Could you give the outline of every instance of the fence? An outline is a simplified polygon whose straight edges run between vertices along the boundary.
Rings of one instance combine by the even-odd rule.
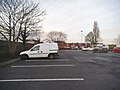
[[[9,49],[6,41],[1,41],[0,39],[0,62],[2,62],[8,60],[10,59],[8,58],[12,58],[9,56]],[[27,43],[25,47],[25,49],[24,49],[23,44],[19,42],[17,45],[17,48],[16,48],[14,57],[18,57],[20,52],[24,50],[28,50],[30,48],[34,45],[32,44]]]

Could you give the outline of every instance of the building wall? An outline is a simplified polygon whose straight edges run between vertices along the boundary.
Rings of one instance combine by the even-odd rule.
[[[59,47],[59,49],[75,49],[79,48],[79,49],[83,46],[87,47],[91,45],[88,43],[69,43],[61,42],[57,42]]]

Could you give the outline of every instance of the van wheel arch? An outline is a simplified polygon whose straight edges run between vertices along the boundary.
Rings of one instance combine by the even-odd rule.
[[[30,57],[26,54],[24,54],[20,56],[21,60],[25,60],[29,58]]]

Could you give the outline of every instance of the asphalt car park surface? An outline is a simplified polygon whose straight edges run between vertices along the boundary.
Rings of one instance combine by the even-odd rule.
[[[68,50],[62,50],[59,55],[61,55],[57,58],[52,60],[46,59],[48,58],[36,59],[22,60],[12,64],[2,67],[0,67],[0,90],[120,90],[120,53],[115,53],[111,52],[105,53],[93,53],[90,51],[69,50]]]

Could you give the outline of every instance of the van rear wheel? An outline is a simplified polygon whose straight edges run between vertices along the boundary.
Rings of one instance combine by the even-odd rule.
[[[51,54],[47,57],[50,59],[54,59],[55,55],[54,57],[54,54]]]

